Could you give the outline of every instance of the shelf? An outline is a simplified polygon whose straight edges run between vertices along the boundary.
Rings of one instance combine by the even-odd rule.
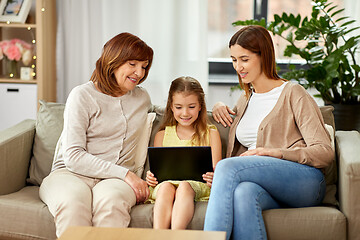
[[[17,83],[32,84],[37,83],[36,79],[30,80],[23,80],[15,78],[13,79],[0,78],[0,83]]]
[[[0,23],[0,27],[16,28],[36,28],[36,24],[29,24],[13,23],[8,23],[10,24],[2,22]]]
[[[32,2],[30,11],[25,23],[9,22],[4,21],[0,22],[0,41],[3,40],[19,39],[32,44],[34,50],[33,54],[36,54],[36,59],[33,59],[29,66],[33,67],[36,74],[37,75],[29,80],[21,80],[18,74],[15,78],[11,78],[5,73],[6,63],[0,61],[0,81],[1,85],[10,84],[26,85],[30,86],[34,85],[36,89],[36,97],[34,100],[37,104],[40,99],[50,102],[56,102],[56,36],[56,0],[28,0]],[[23,63],[20,63],[20,67],[22,67]],[[2,119],[0,117],[0,125]],[[5,103],[0,103],[0,105]]]

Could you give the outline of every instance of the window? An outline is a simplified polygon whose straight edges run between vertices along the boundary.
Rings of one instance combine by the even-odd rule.
[[[236,74],[232,68],[229,56],[229,50],[227,44],[231,37],[240,27],[233,27],[232,23],[238,20],[259,19],[264,18],[272,22],[274,14],[280,14],[285,11],[288,13],[293,13],[294,15],[301,14],[301,16],[310,15],[312,10],[311,0],[208,0],[208,48],[209,70],[209,74]],[[280,65],[289,62],[289,58],[284,57],[282,54],[288,42],[274,35],[273,39],[275,47],[277,63],[281,67]],[[342,8],[344,5],[343,0],[333,0],[332,2]],[[291,60],[292,63],[302,63],[301,59],[294,56]]]

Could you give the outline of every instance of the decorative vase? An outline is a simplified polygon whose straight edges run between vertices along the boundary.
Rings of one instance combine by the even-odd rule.
[[[18,78],[20,77],[19,70],[19,65],[17,61],[13,60],[6,59],[5,68],[5,74],[4,74],[6,78]]]

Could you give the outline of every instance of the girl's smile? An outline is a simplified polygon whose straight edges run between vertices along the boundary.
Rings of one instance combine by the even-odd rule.
[[[192,126],[192,125],[196,120],[198,118],[199,112],[201,109],[200,104],[198,100],[198,97],[194,94],[189,94],[191,95],[180,93],[175,93],[173,96],[173,102],[171,108],[173,112],[175,118],[179,125],[184,126]]]

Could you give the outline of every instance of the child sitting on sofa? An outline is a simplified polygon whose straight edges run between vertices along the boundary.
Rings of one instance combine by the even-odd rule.
[[[221,145],[220,134],[214,125],[209,125],[208,121],[203,89],[198,81],[190,77],[181,77],[174,80],[170,87],[167,105],[165,111],[164,119],[159,131],[155,136],[154,143],[154,147],[186,146],[211,146],[213,169],[221,158]],[[212,181],[213,172],[203,173],[203,178],[207,183],[189,180],[185,181],[165,181],[159,184],[156,178],[152,172],[147,172],[146,180],[152,191],[149,198],[150,201],[156,199],[154,209],[154,218],[153,227],[156,229],[186,229],[194,214],[194,201],[201,201],[208,200]]]

